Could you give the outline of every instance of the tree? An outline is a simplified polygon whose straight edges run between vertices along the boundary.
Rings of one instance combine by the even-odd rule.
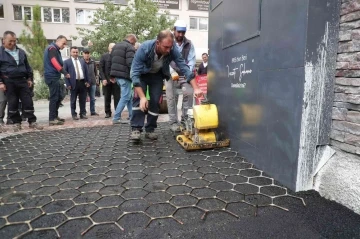
[[[37,5],[33,7],[33,20],[31,26],[28,21],[25,17],[24,24],[27,30],[23,30],[19,38],[20,42],[24,47],[28,54],[28,58],[29,62],[33,69],[39,71],[40,75],[42,76],[44,72],[43,61],[44,49],[47,47],[48,43],[41,26],[41,6]],[[29,33],[26,32],[29,31]]]
[[[106,52],[109,43],[122,41],[127,34],[135,34],[140,42],[155,38],[159,31],[161,30],[170,28],[174,22],[167,16],[168,12],[160,15],[158,13],[158,7],[156,3],[151,0],[134,0],[128,3],[127,7],[122,7],[107,0],[105,1],[103,9],[97,9],[90,24],[96,28],[93,30],[85,28],[77,28],[80,37],[87,41],[91,41],[93,45],[91,46],[93,51],[100,53]]]

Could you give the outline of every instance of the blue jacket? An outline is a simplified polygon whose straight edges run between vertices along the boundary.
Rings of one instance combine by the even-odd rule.
[[[140,76],[143,74],[147,74],[151,69],[152,64],[154,60],[155,54],[155,49],[156,39],[150,40],[144,42],[137,51],[134,58],[132,62],[130,76],[132,81],[135,86],[140,84]],[[174,61],[181,71],[185,76],[188,82],[196,77],[193,72],[191,72],[188,66],[178,50],[172,47],[170,54],[163,58],[163,63],[162,72],[166,80],[169,80],[171,78],[169,65],[171,61]]]
[[[57,62],[62,66],[63,66],[63,62],[60,51],[59,47],[54,43],[52,43],[45,49],[44,54],[44,70],[45,82],[47,78],[55,78],[60,79],[61,75],[61,74],[53,65],[50,60],[49,55],[49,49],[54,47],[57,49],[57,53],[56,58]]]
[[[70,74],[70,78],[65,78],[65,81],[67,86],[71,86],[71,90],[75,90],[76,84],[76,72],[75,67],[72,61],[72,58],[70,58],[64,61],[64,70],[65,70]],[[91,83],[88,76],[88,69],[84,60],[83,59],[79,59],[84,76],[84,81],[90,84]]]
[[[25,78],[28,80],[33,80],[33,72],[28,62],[26,54],[23,50],[17,47],[16,48],[18,49],[19,53],[19,65],[15,60],[9,53],[5,51],[5,49],[2,45],[0,48],[0,82],[2,82],[7,79],[10,78]]]

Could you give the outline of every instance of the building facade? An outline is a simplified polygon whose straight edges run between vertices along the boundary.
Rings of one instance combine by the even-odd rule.
[[[69,40],[69,46],[87,47],[87,42],[80,38],[73,40],[71,36],[78,36],[77,27],[94,27],[89,24],[96,9],[103,7],[103,0],[0,0],[0,32],[2,33],[7,30],[11,30],[19,36],[24,28],[23,21],[26,16],[30,21],[33,17],[32,7],[36,5],[41,5],[42,25],[46,38],[50,41],[55,39],[61,34],[66,36]],[[197,60],[201,60],[201,54],[208,51],[208,16],[209,0],[204,0],[200,1],[194,0],[154,0],[159,5],[159,14],[163,14],[166,10],[170,12],[170,18],[181,19],[187,22],[188,30],[186,35],[195,44]],[[114,0],[114,4],[126,5],[128,0]],[[64,57],[68,56],[70,50],[66,49],[63,53]]]

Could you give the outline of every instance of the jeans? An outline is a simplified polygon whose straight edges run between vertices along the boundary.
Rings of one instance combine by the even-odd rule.
[[[95,113],[95,104],[96,98],[95,100],[96,85],[91,85],[88,89],[88,91],[90,99],[90,111],[91,113]]]
[[[132,103],[131,98],[132,94],[131,87],[131,81],[129,80],[124,79],[120,78],[116,78],[117,84],[120,86],[121,90],[121,96],[118,105],[117,105],[113,119],[113,121],[117,121],[121,118],[121,114],[125,107],[126,105],[129,113],[129,118],[131,118],[132,114]]]
[[[150,97],[147,114],[147,122],[145,126],[145,132],[153,132],[156,127],[157,129],[157,121],[159,113],[160,105],[160,99],[162,95],[163,85],[163,75],[159,72],[154,74],[150,73],[143,75],[141,75],[140,80],[140,84],[144,94],[149,86],[149,91]],[[133,100],[133,113],[131,119],[131,124],[132,130],[137,130],[141,131],[144,125],[146,112],[140,111],[140,98],[135,93]]]
[[[50,93],[49,100],[49,121],[51,121],[55,120],[58,116],[58,110],[62,99],[61,94],[61,89],[60,78],[47,78],[45,82],[46,82],[49,88],[49,95]]]

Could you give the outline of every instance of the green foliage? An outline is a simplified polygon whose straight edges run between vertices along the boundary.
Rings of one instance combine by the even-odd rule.
[[[20,42],[24,47],[28,55],[28,59],[30,64],[33,69],[39,71],[42,76],[44,72],[43,63],[44,50],[48,44],[45,36],[41,26],[41,6],[37,5],[33,7],[33,20],[30,25],[29,21],[26,18],[24,21],[24,25],[26,28],[26,30],[23,30],[19,38]]]
[[[80,37],[86,40],[90,40],[93,44],[91,50],[100,53],[107,52],[108,44],[112,42],[116,43],[122,41],[127,34],[135,34],[140,42],[145,40],[154,39],[160,30],[168,29],[171,28],[174,21],[167,16],[168,12],[159,16],[157,4],[151,0],[135,0],[129,3],[125,8],[114,4],[108,0],[104,4],[104,9],[99,9],[95,12],[94,17],[90,24],[94,26],[94,31],[86,28],[77,28]]]
[[[38,71],[34,71],[34,96],[35,100],[44,99],[48,99],[49,95],[49,89],[47,85],[44,80],[42,75],[40,75]]]

